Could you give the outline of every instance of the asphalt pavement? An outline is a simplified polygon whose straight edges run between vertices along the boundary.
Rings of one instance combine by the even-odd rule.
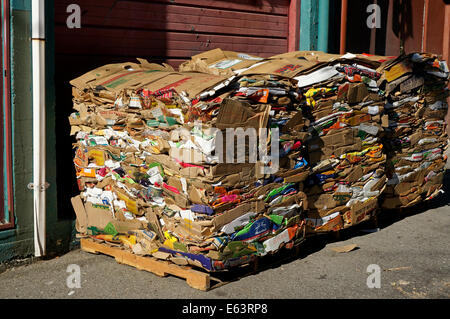
[[[450,212],[449,179],[447,174],[445,186],[446,194],[420,208],[401,213],[383,212],[380,216],[377,230],[373,224],[363,224],[355,229],[344,232],[340,238],[329,236],[319,237],[303,245],[298,256],[264,268],[257,272],[226,283],[206,292],[190,288],[184,279],[171,276],[162,278],[150,273],[117,263],[111,256],[91,254],[77,249],[58,257],[47,260],[39,260],[20,266],[7,268],[0,275],[0,298],[26,298],[89,299],[93,298],[126,299],[173,299],[177,298],[202,299],[206,298],[235,299],[338,298],[381,298],[385,299],[412,298],[450,298]],[[80,267],[80,288],[70,284],[73,264]],[[353,244],[357,247],[351,251],[339,253],[331,249]]]

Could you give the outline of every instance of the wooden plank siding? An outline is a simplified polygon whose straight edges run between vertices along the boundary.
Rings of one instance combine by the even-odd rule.
[[[168,0],[146,1],[100,0],[54,0],[55,48],[56,122],[56,155],[59,160],[56,167],[57,175],[58,213],[59,218],[74,218],[70,198],[78,193],[72,160],[73,152],[71,145],[70,128],[67,118],[72,111],[72,94],[69,81],[95,68],[106,64],[131,61],[135,62],[136,56],[154,62],[166,62],[176,67],[191,56],[210,49],[219,48],[266,57],[288,51],[289,22],[292,30],[296,30],[295,20],[289,19],[290,0]],[[81,29],[68,29],[66,22],[68,17],[67,6],[73,3],[79,4],[81,11]]]
[[[76,2],[82,9],[81,29],[67,29],[66,22],[68,15],[65,10],[72,0],[55,0],[55,47],[57,58],[65,60],[64,56],[71,57],[78,56],[77,62],[88,61],[100,62],[102,56],[133,59],[139,57],[160,61],[167,61],[176,64],[198,53],[215,48],[244,52],[265,57],[284,52],[288,50],[288,22],[289,0],[210,1],[205,0],[199,1],[182,0],[170,1],[125,1],[103,0],[93,1],[81,0]]]
[[[446,30],[445,23],[450,17],[446,16],[446,7],[449,8],[450,4],[445,3],[449,1],[439,0],[420,0],[408,1],[390,0],[388,9],[388,20],[386,42],[386,55],[396,55],[400,54],[401,39],[403,40],[405,52],[422,51],[443,54],[445,44],[448,45],[449,37],[444,35]],[[427,3],[428,11],[424,10]],[[448,60],[448,55],[443,57]]]

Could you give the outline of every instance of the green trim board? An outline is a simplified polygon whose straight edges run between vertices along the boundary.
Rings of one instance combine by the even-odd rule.
[[[300,23],[300,50],[317,50],[327,52],[328,50],[328,40],[329,18],[329,9],[330,5],[329,0],[302,0],[301,4]]]
[[[31,37],[31,0],[27,1],[11,1],[11,100],[12,116],[14,199],[14,206],[16,222],[16,229],[0,231],[0,263],[15,258],[22,258],[34,253],[34,241],[33,192],[26,187],[33,179],[33,132],[32,95],[32,60]],[[52,255],[66,252],[77,245],[74,220],[59,220],[57,215],[56,166],[56,158],[54,150],[56,145],[55,116],[55,91],[54,76],[55,72],[54,57],[54,0],[46,0],[46,31],[47,35],[46,44],[46,143],[47,154],[46,159],[46,168],[47,180],[50,186],[47,190],[46,201],[46,230],[47,254]]]

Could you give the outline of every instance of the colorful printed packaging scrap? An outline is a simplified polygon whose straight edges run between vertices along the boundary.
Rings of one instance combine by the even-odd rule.
[[[111,64],[96,69],[72,81],[74,112],[69,116],[74,143],[74,162],[80,194],[71,199],[77,217],[76,228],[81,235],[122,247],[136,254],[197,266],[211,272],[224,270],[251,262],[256,257],[276,253],[283,248],[291,249],[316,233],[334,231],[354,225],[370,218],[381,207],[399,207],[435,196],[441,187],[445,158],[443,154],[447,141],[445,122],[448,72],[446,64],[430,54],[414,54],[397,58],[348,54],[341,56],[312,51],[295,52],[264,59],[246,54],[215,49],[201,54],[182,64],[178,72],[168,65],[153,64],[141,59],[136,63]]]
[[[415,53],[402,56],[383,66],[382,71],[384,75],[379,81],[380,87],[385,91],[387,120],[386,130],[386,152],[388,156],[387,175],[389,179],[383,196],[382,207],[387,208],[407,207],[435,197],[439,193],[442,186],[446,161],[445,151],[448,145],[448,139],[445,118],[447,113],[448,81],[449,70],[445,61],[440,61],[435,55],[422,53]]]

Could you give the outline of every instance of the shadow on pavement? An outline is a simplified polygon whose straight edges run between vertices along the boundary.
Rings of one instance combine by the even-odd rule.
[[[404,219],[416,215],[426,212],[428,210],[450,205],[450,196],[447,195],[450,193],[450,169],[445,172],[442,190],[445,192],[431,200],[424,202],[409,208],[393,210],[381,210],[376,221],[370,220],[359,224],[353,227],[342,230],[338,233],[329,233],[307,238],[304,242],[300,244],[298,251],[294,249],[282,249],[275,255],[271,255],[260,257],[257,264],[253,264],[229,271],[217,273],[212,273],[211,276],[221,281],[221,283],[211,287],[213,289],[230,282],[237,281],[245,276],[254,275],[260,272],[270,269],[275,269],[291,262],[304,258],[325,248],[327,244],[342,241],[376,232]]]
[[[271,269],[276,269],[297,260],[302,259],[323,249],[328,244],[342,241],[376,232],[388,227],[393,224],[408,217],[420,214],[432,209],[450,205],[450,196],[446,195],[450,192],[450,169],[445,172],[443,185],[442,189],[444,193],[429,201],[421,203],[410,208],[398,210],[381,210],[376,221],[372,220],[366,221],[352,227],[342,230],[338,232],[322,234],[312,237],[307,237],[305,241],[291,249],[281,249],[277,254],[264,256],[257,259],[257,261],[245,266],[239,267],[229,271],[211,273],[211,290],[231,282],[236,281],[244,277],[253,275]],[[27,258],[21,263],[16,263],[9,265],[4,264],[0,269],[0,273],[11,267],[18,266],[22,264],[28,264],[39,259],[47,260],[52,259],[57,256],[48,256],[44,258]],[[57,254],[60,256],[66,254]]]

